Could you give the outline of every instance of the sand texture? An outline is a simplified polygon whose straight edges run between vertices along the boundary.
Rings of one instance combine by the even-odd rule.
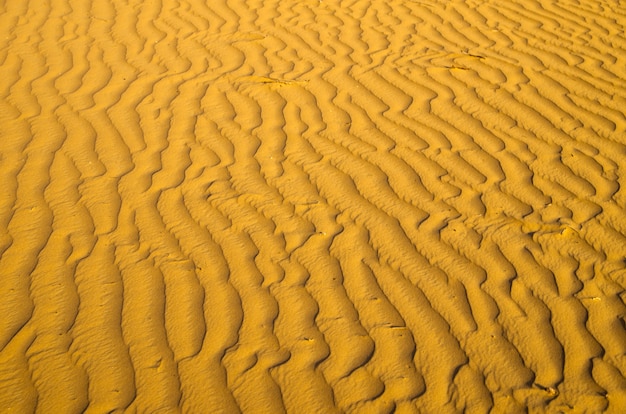
[[[626,413],[626,2],[609,0],[0,0],[0,413],[488,413]]]

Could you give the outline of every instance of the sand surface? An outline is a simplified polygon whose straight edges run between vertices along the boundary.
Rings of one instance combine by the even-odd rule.
[[[23,0],[0,0],[0,412],[5,413],[237,413],[409,413],[626,412],[626,4],[616,0]]]

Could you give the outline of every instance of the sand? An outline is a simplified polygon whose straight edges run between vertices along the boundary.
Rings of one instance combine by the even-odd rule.
[[[0,8],[0,413],[236,413],[419,413],[626,412],[626,5],[616,0],[266,0],[3,0]]]

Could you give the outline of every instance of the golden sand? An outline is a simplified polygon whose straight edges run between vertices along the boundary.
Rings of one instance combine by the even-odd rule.
[[[626,412],[626,4],[616,0],[0,0],[0,412],[5,413],[236,413],[419,413]]]

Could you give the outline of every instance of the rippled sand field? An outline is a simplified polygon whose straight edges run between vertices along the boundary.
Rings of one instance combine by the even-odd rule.
[[[615,0],[0,0],[0,413],[337,413],[487,413],[626,413],[626,3]]]

